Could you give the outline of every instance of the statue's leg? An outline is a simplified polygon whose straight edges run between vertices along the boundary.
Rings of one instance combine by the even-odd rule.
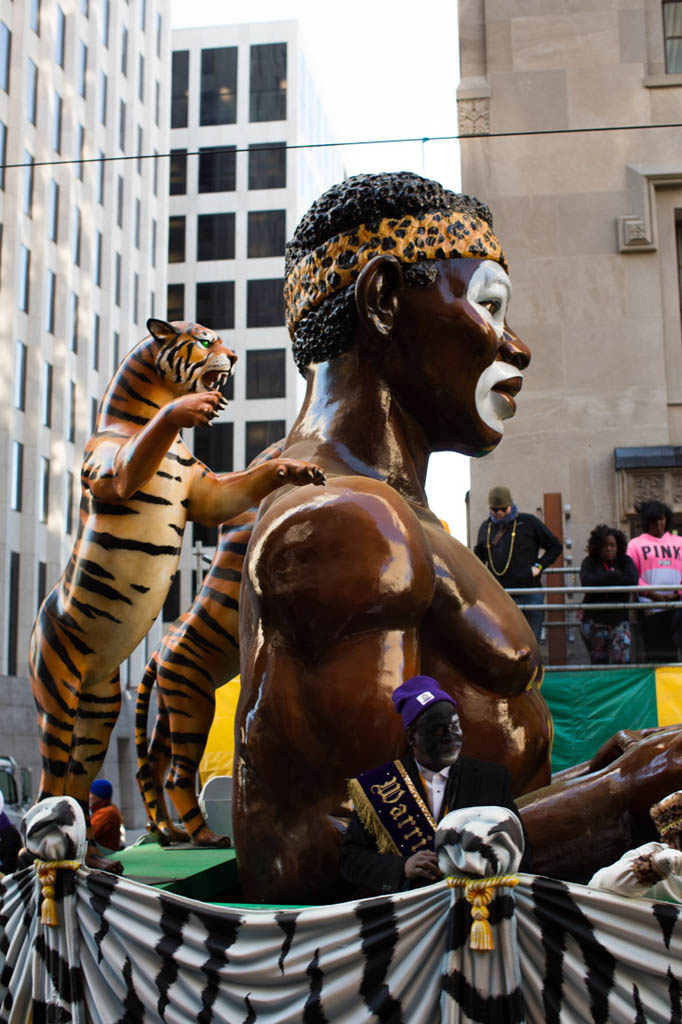
[[[199,693],[194,689],[170,697],[167,704],[171,735],[171,767],[166,783],[166,789],[194,845],[201,846],[230,846],[229,838],[216,835],[207,825],[200,810],[195,789],[196,774],[205,749],[208,734],[213,721],[215,709],[215,695],[212,687]]]
[[[108,678],[87,686],[81,693],[72,738],[65,792],[79,801],[85,815],[88,831],[88,851],[86,857],[87,866],[121,874],[124,866],[118,861],[113,861],[98,855],[90,822],[88,800],[91,785],[98,773],[106,756],[112,731],[118,719],[121,702],[119,669]]]
[[[64,796],[81,685],[81,677],[78,665],[68,646],[68,640],[42,608],[31,637],[29,670],[31,687],[36,708],[42,766],[37,801],[49,796]]]

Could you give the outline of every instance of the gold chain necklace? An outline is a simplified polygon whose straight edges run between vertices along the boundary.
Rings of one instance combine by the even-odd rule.
[[[499,571],[494,567],[490,542],[491,521],[488,522],[487,535],[486,541],[487,547],[489,567],[498,578],[503,576],[508,570],[511,560],[514,546],[518,517],[514,518],[510,547],[507,561],[503,569]]]

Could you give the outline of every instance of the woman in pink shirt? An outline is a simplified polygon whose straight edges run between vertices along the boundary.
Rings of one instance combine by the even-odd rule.
[[[640,594],[639,601],[645,603],[679,600],[679,586],[682,581],[682,538],[669,531],[672,515],[671,508],[658,501],[648,501],[638,508],[643,532],[628,543],[627,553],[637,566],[640,585],[660,585],[661,589]],[[673,637],[674,609],[654,608],[645,611],[640,618],[646,661],[662,664],[678,661],[677,645]]]

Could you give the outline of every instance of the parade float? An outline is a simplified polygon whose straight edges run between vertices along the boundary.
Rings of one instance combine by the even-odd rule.
[[[511,285],[487,207],[410,173],[353,177],[323,195],[303,219],[287,249],[285,300],[294,356],[308,386],[300,414],[276,456],[243,473],[216,477],[184,448],[177,432],[184,421],[209,422],[222,405],[217,385],[235,356],[206,327],[150,321],[151,336],[132,351],[109,386],[84,462],[80,529],[68,568],[41,608],[32,640],[31,670],[44,758],[39,801],[24,819],[25,844],[36,861],[1,882],[0,1021],[149,1022],[344,1021],[680,1021],[681,1013],[679,908],[672,903],[624,896],[584,886],[594,872],[657,836],[648,809],[682,786],[682,730],[674,725],[615,734],[587,761],[551,780],[552,719],[541,692],[544,666],[523,614],[472,553],[447,534],[426,503],[424,481],[430,452],[449,449],[480,457],[496,447],[515,406],[531,353],[505,320]],[[390,696],[406,677],[429,672],[458,704],[465,754],[508,767],[538,875],[517,874],[519,844],[508,843],[494,873],[483,871],[471,852],[515,832],[506,812],[481,824],[478,807],[454,825],[444,818],[435,837],[444,881],[421,888],[348,900],[337,878],[340,829],[350,813],[347,780],[400,755],[404,735]],[[175,570],[184,523],[192,518],[249,533],[228,573],[216,561],[210,585],[192,611],[204,624],[193,649],[165,644],[153,669],[159,697],[156,739],[137,736],[146,806],[161,843],[183,842],[190,850],[156,847],[160,860],[182,854],[196,863],[170,880],[148,861],[140,882],[131,877],[135,850],[108,861],[88,837],[86,793],[104,755],[119,701],[117,666],[154,618]],[[210,652],[203,687],[210,696],[233,675],[237,628],[242,672],[234,735],[235,852],[214,845],[192,789],[191,772],[203,754],[213,706],[200,733],[174,736],[161,757],[175,690],[190,685]],[[238,598],[226,599],[226,579],[241,582]],[[171,823],[166,793],[185,827]]]

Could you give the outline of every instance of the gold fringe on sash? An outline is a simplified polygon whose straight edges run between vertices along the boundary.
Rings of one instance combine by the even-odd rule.
[[[44,925],[52,927],[59,925],[59,921],[55,896],[54,887],[58,869],[77,870],[80,866],[80,862],[75,860],[61,860],[48,862],[36,861],[36,869],[41,885],[43,898],[41,912],[41,921]]]
[[[469,946],[471,950],[488,952],[494,949],[492,931],[488,920],[489,916],[488,906],[492,899],[496,887],[515,887],[519,881],[518,877],[510,875],[478,879],[471,879],[456,877],[447,877],[447,885],[452,888],[465,888],[464,897],[471,907],[472,921]]]
[[[348,784],[348,793],[357,814],[363,826],[375,839],[379,853],[384,854],[400,854],[399,850],[393,839],[380,821],[371,803],[356,779],[349,779]]]

